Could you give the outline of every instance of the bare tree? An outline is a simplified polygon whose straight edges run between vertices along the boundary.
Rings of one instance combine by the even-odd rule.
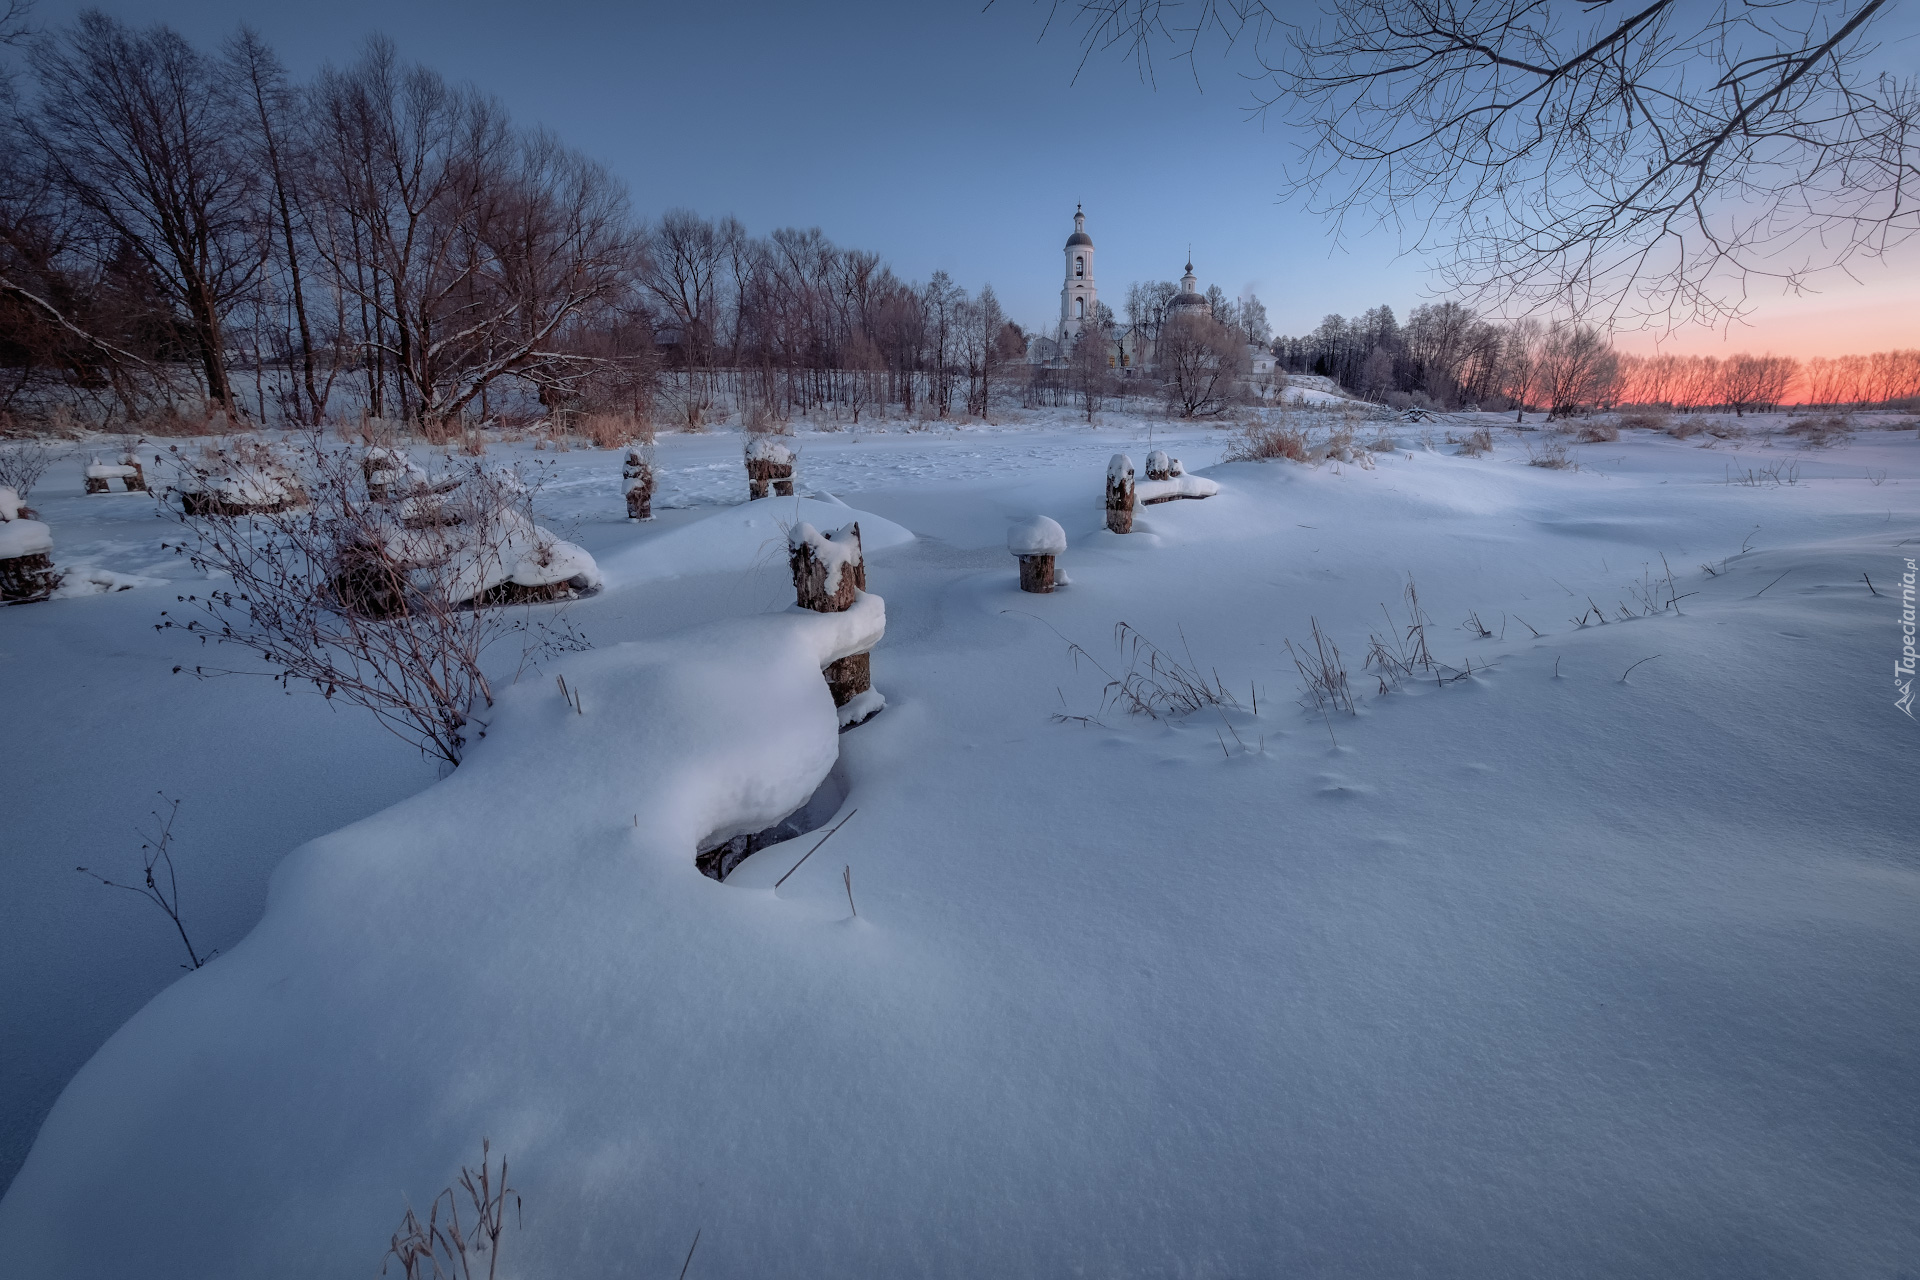
[[[1552,326],[1540,348],[1536,363],[1538,392],[1544,395],[1549,405],[1548,421],[1567,416],[1610,394],[1617,367],[1617,360],[1606,337],[1593,326],[1575,323],[1561,323]]]
[[[229,306],[252,286],[264,260],[258,174],[241,140],[241,118],[224,76],[175,32],[161,25],[139,32],[94,9],[58,37],[35,46],[31,59],[40,91],[27,127],[48,166],[80,208],[97,223],[96,240],[103,257],[120,247],[132,251],[182,315],[209,400],[232,414],[240,411],[229,373],[223,323]]]
[[[1182,418],[1217,415],[1229,405],[1246,368],[1245,347],[1237,333],[1209,316],[1182,314],[1165,323],[1155,350],[1158,372],[1165,381],[1170,405]]]
[[[1920,175],[1920,88],[1873,44],[1874,22],[1891,9],[1888,0],[1783,0],[1768,4],[1655,0],[1623,10],[1571,0],[1359,0],[1325,7],[1319,25],[1299,28],[1265,0],[1053,0],[1049,13],[1077,25],[1085,54],[1117,50],[1149,72],[1157,50],[1190,59],[1209,40],[1221,40],[1259,83],[1255,105],[1307,130],[1310,141],[1287,187],[1342,220],[1380,221],[1406,232],[1410,250],[1436,256],[1446,282],[1475,297],[1545,301],[1618,320],[1722,320],[1742,312],[1748,286],[1767,277],[1798,288],[1819,273],[1882,254],[1920,227],[1915,181]]]

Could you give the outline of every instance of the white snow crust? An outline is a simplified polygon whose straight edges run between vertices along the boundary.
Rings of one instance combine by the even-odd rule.
[[[1204,498],[1213,496],[1221,492],[1218,483],[1206,477],[1182,473],[1168,480],[1139,480],[1135,486],[1135,504],[1138,508],[1153,499],[1173,495],[1189,498]]]
[[[9,486],[0,486],[0,523],[18,519],[25,506],[15,489]]]
[[[569,609],[596,646],[515,679],[517,653],[497,653],[486,736],[445,780],[359,714],[265,684],[169,675],[207,652],[153,623],[177,596],[205,590],[144,504],[87,503],[70,459],[36,492],[78,563],[166,584],[0,611],[0,776],[8,780],[0,869],[0,1141],[30,1153],[0,1205],[0,1274],[80,1280],[372,1275],[406,1204],[423,1205],[492,1139],[525,1203],[504,1237],[503,1277],[676,1274],[697,1230],[692,1276],[1897,1276],[1919,1257],[1920,872],[1908,809],[1920,730],[1895,704],[1906,560],[1920,544],[1920,439],[1866,428],[1832,449],[1806,450],[1768,414],[1712,445],[1645,432],[1571,450],[1580,471],[1541,470],[1496,416],[1442,418],[1433,435],[1491,427],[1491,456],[1379,452],[1374,465],[1218,464],[1226,432],[1115,413],[1093,428],[1066,414],[1000,429],[803,432],[810,480],[847,498],[738,502],[740,436],[662,436],[658,525],[625,522],[616,452],[497,453],[554,463],[535,510],[605,567],[607,590]],[[175,850],[195,941],[222,954],[191,974],[163,917],[71,868],[125,873],[156,790],[185,797]],[[1233,702],[1154,718],[1103,705],[1107,680],[1133,660],[1111,640],[1118,621],[1219,680]],[[873,590],[844,615],[793,610],[786,530],[861,524]],[[1100,537],[1102,467],[1153,444],[1220,483],[1212,499],[1146,509],[1127,538]],[[857,815],[775,892],[820,832],[756,852],[719,884],[692,866],[708,837],[763,831],[826,789]],[[1074,590],[1046,598],[1044,625],[1003,568],[1009,520],[1049,510],[1074,541]],[[1382,691],[1358,655],[1403,618],[1411,574],[1445,669]],[[1307,710],[1291,658],[1315,621],[1345,654],[1358,713]],[[866,648],[889,710],[843,736],[820,667]],[[1645,615],[1635,593],[1671,569],[1681,604]]]

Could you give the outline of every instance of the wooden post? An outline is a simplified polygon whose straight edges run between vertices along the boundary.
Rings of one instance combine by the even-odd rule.
[[[651,520],[651,501],[654,485],[653,468],[639,449],[630,449],[627,453],[622,477],[627,481],[626,496],[628,518],[632,520]]]
[[[1055,586],[1055,556],[1051,554],[1019,555],[1021,591],[1032,593],[1052,593]]]
[[[1170,467],[1168,455],[1164,451],[1154,450],[1147,455],[1145,467],[1147,479],[1156,481],[1170,479],[1173,473]]]
[[[866,578],[858,522],[822,536],[807,525],[798,526],[789,534],[790,562],[798,606],[818,612],[841,612],[852,607],[858,594],[866,589]],[[844,707],[871,688],[870,654],[864,652],[848,655],[829,664],[822,672],[837,707]],[[832,555],[827,548],[844,549],[844,554]]]
[[[362,459],[362,468],[370,501],[384,503],[390,499],[392,480],[401,473],[383,449],[370,450]]]
[[[1107,474],[1105,503],[1107,528],[1118,535],[1130,533],[1133,519],[1134,495],[1134,470],[1130,458],[1124,454],[1116,454],[1111,459]]]
[[[122,465],[132,468],[132,474],[123,477],[126,492],[144,492],[148,489],[142,465],[130,452],[124,459]]]

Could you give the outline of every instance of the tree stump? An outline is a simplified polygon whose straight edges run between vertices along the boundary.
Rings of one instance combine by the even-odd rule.
[[[13,604],[44,601],[50,597],[58,584],[59,576],[52,568],[50,553],[37,552],[0,560],[0,603]]]
[[[858,595],[866,589],[866,579],[858,522],[824,535],[805,524],[797,525],[789,534],[790,562],[798,606],[817,612],[841,612],[852,607]],[[878,704],[855,718],[842,717],[842,731],[868,719],[884,705],[871,691],[870,654],[862,652],[843,657],[829,664],[822,672],[836,707],[844,709],[862,697]]]
[[[1014,521],[1008,529],[1008,550],[1020,560],[1020,590],[1031,593],[1052,593],[1056,584],[1055,557],[1066,550],[1066,534],[1058,523],[1043,515],[1036,516]]]
[[[131,474],[122,477],[127,492],[148,492],[148,486],[144,476],[143,466],[130,454],[123,459],[123,466],[131,468]]]
[[[650,520],[654,480],[652,467],[638,449],[628,450],[622,474],[627,483],[626,494],[627,513],[630,520]]]
[[[1107,528],[1118,535],[1131,532],[1134,504],[1134,469],[1130,458],[1124,454],[1116,454],[1111,459],[1107,474],[1105,503]]]
[[[1165,452],[1156,450],[1148,453],[1145,466],[1146,478],[1150,480],[1166,480],[1171,478],[1173,474],[1168,456]]]
[[[750,491],[750,498],[755,500],[769,496],[769,490],[780,496],[792,496],[794,492],[794,462],[791,450],[781,441],[762,436],[749,441],[745,451],[745,463]]]

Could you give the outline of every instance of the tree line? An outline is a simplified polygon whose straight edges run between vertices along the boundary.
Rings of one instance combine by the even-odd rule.
[[[1534,316],[1507,323],[1483,317],[1457,301],[1415,307],[1403,325],[1384,304],[1351,319],[1331,314],[1310,334],[1275,338],[1272,349],[1281,370],[1330,377],[1356,393],[1400,407],[1531,409],[1563,414],[1590,408],[1645,406],[1688,412],[1698,410],[1765,411],[1790,402],[1838,408],[1909,402],[1920,396],[1920,351],[1906,350],[1803,360],[1788,356],[1737,354],[1726,357],[1618,353],[1599,328],[1570,321],[1548,322]]]
[[[517,127],[497,99],[402,58],[391,42],[376,36],[355,61],[297,84],[269,46],[244,26],[218,49],[200,49],[163,24],[139,29],[98,12],[29,39],[20,5],[0,11],[0,42],[25,52],[0,78],[0,411],[42,412],[58,404],[132,422],[167,414],[304,424],[357,415],[401,419],[441,434],[534,401],[541,412],[602,408],[669,412],[696,425],[722,397],[775,414],[892,401],[912,410],[983,412],[1008,363],[1025,358],[1025,335],[1008,322],[989,286],[973,296],[940,271],[924,284],[901,281],[874,253],[835,246],[816,228],[751,237],[737,220],[674,211],[651,223],[635,218],[626,189],[606,169],[545,130]]]

